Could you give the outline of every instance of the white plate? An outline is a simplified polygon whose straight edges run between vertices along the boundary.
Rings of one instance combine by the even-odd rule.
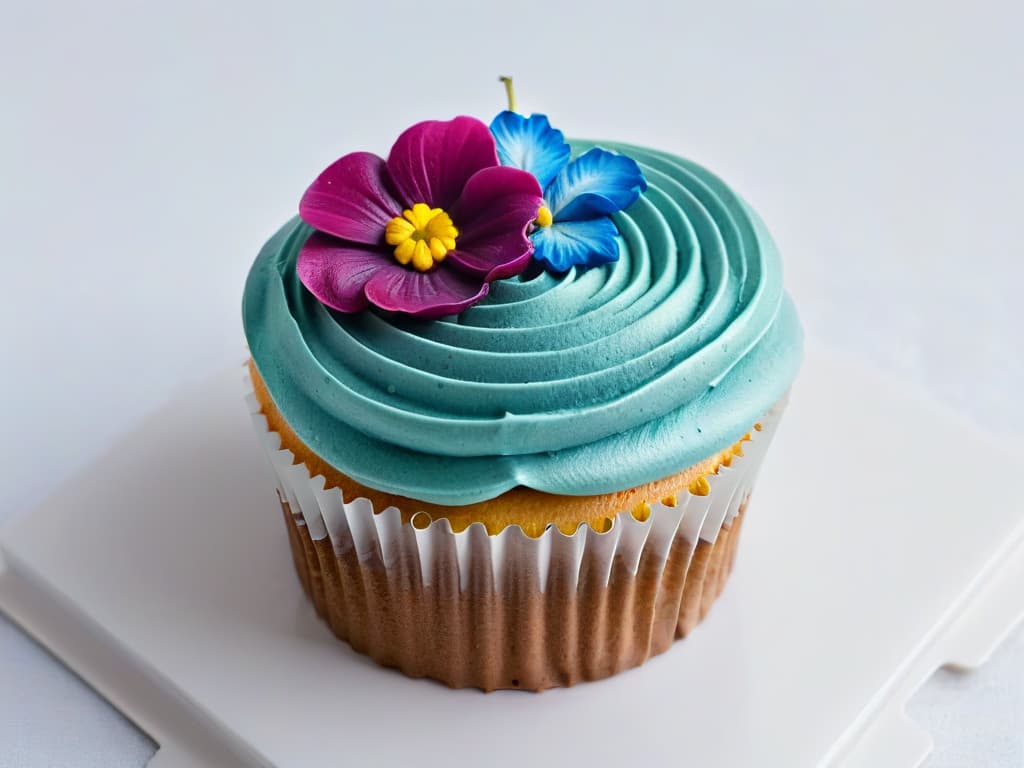
[[[903,704],[915,687],[942,662],[979,663],[1024,610],[1024,514],[1015,493],[1024,462],[945,412],[880,378],[812,348],[754,495],[735,572],[705,623],[668,653],[614,679],[542,693],[455,691],[380,668],[336,640],[316,618],[293,572],[281,515],[242,400],[242,367],[232,367],[161,410],[36,510],[0,534],[0,605],[162,745],[152,765],[492,765],[571,764],[810,765],[913,765],[927,753],[930,740],[902,717]]]

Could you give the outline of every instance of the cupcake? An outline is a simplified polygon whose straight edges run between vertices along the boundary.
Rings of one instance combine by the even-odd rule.
[[[661,151],[613,142],[567,141],[544,115],[520,116],[509,108],[489,125],[470,117],[419,123],[401,133],[386,159],[364,152],[349,153],[328,167],[302,196],[298,217],[284,225],[261,250],[248,276],[243,301],[254,425],[269,457],[298,577],[317,611],[337,637],[386,666],[458,687],[537,690],[611,676],[670,648],[704,619],[732,568],[754,481],[801,360],[802,333],[792,303],[783,291],[780,257],[760,218],[724,182],[697,164]]]

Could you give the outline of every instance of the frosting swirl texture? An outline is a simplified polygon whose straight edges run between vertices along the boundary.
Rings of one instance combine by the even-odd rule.
[[[645,148],[602,142],[600,146],[629,155],[639,163],[650,187],[634,206],[614,217],[621,238],[619,261],[558,276],[537,269],[491,284],[488,298],[457,316],[431,322],[369,311],[351,315],[332,312],[304,289],[295,273],[296,254],[312,230],[296,218],[265,245],[249,274],[243,302],[243,318],[253,360],[278,408],[301,439],[327,462],[364,485],[440,504],[464,504],[491,498],[519,484],[552,493],[583,495],[613,492],[672,475],[735,442],[788,390],[801,360],[802,333],[792,304],[783,291],[781,265],[775,246],[758,216],[716,176],[687,160]],[[574,153],[594,144],[572,142]]]

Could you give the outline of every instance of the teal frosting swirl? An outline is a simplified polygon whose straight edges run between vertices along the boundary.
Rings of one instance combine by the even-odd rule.
[[[734,443],[786,392],[796,374],[802,356],[802,332],[792,303],[783,292],[781,262],[760,217],[718,178],[692,162],[647,148],[601,142],[602,147],[628,154],[640,164],[650,187],[634,206],[614,217],[622,240],[618,262],[559,276],[537,270],[494,283],[485,301],[455,317],[428,322],[368,311],[350,316],[327,310],[298,282],[294,261],[311,228],[296,219],[284,226],[262,249],[247,279],[242,317],[252,357],[277,407],[301,439],[329,464],[367,486],[448,506],[486,500],[520,485],[552,493],[578,495],[614,492],[672,475]],[[572,151],[581,152],[595,143],[576,141]]]

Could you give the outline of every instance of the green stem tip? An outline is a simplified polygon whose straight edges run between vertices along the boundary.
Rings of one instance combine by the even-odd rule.
[[[512,112],[516,112],[516,104],[512,76],[500,76],[499,81],[503,83],[505,87],[508,103],[508,110]]]

